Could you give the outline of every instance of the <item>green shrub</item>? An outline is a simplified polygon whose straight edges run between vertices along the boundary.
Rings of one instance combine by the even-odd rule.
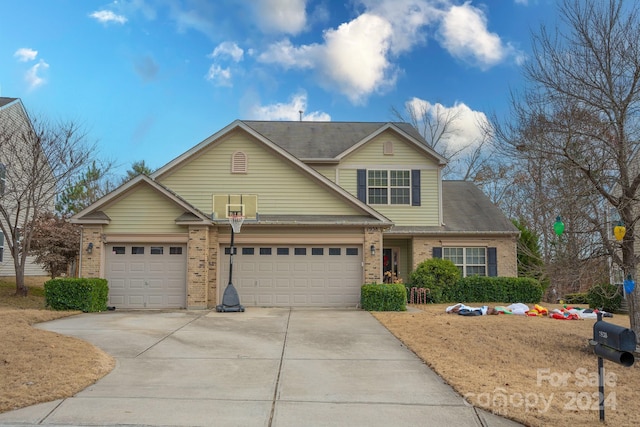
[[[543,293],[543,289],[539,281],[531,278],[471,276],[459,280],[452,286],[446,288],[439,302],[472,302],[537,303],[541,301]]]
[[[404,284],[374,284],[366,284],[361,287],[361,305],[364,310],[373,311],[406,311],[406,304],[407,298]]]
[[[565,295],[563,299],[566,304],[570,304],[574,305],[579,304],[589,304],[588,299],[588,293],[570,293]]]
[[[619,311],[622,303],[622,294],[618,286],[609,284],[602,284],[598,285],[595,285],[590,288],[587,293],[587,299],[590,308],[598,308],[611,313]]]
[[[107,310],[108,287],[107,280],[98,278],[59,278],[45,282],[44,287],[46,305],[55,310],[79,310],[85,312],[95,312]]]
[[[436,303],[441,302],[446,288],[453,286],[460,278],[460,271],[452,261],[438,258],[433,258],[423,261],[410,275],[410,281],[413,287],[424,288],[428,288],[432,301]]]

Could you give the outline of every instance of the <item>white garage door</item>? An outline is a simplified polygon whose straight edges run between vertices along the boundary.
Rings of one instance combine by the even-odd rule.
[[[182,308],[186,307],[186,246],[179,244],[106,244],[106,277],[109,287],[109,305],[117,308],[136,309],[143,309]]]
[[[236,254],[234,258],[233,283],[240,297],[241,304],[248,306],[349,307],[355,307],[360,301],[360,289],[362,285],[362,246],[346,245],[316,246],[308,245],[245,245],[236,247]],[[229,248],[222,246],[221,251],[221,261],[222,267],[220,299],[229,279]]]

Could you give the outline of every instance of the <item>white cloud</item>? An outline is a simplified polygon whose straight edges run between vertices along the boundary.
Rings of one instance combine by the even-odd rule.
[[[305,27],[307,21],[305,0],[256,0],[255,5],[256,21],[263,31],[290,34],[294,35],[300,33]]]
[[[228,56],[235,62],[240,62],[243,58],[244,51],[237,44],[233,42],[226,41],[219,44],[213,51],[210,55],[211,58],[222,57]]]
[[[45,60],[40,60],[37,64],[33,65],[25,74],[25,80],[27,81],[29,90],[33,90],[42,85],[47,81],[40,74],[44,72],[49,68],[49,64],[44,61]]]
[[[392,29],[390,46],[392,53],[397,54],[410,50],[417,44],[425,43],[427,38],[426,28],[435,23],[443,16],[443,2],[430,0],[361,0],[361,2],[366,8],[367,12],[378,16],[384,19],[390,24]],[[448,3],[444,1],[444,6]]]
[[[336,29],[327,30],[324,34],[324,44],[313,44],[296,47],[287,39],[271,45],[257,60],[267,63],[276,63],[286,68],[313,68],[318,72],[322,85],[331,88],[336,88],[354,103],[363,102],[372,92],[381,91],[395,83],[395,68],[387,58],[390,42],[391,28],[387,21],[377,16],[366,13],[349,22],[341,25]]]
[[[463,103],[455,103],[452,107],[447,107],[439,103],[432,104],[428,101],[414,97],[405,103],[406,111],[413,111],[419,119],[422,115],[426,115],[433,121],[437,121],[437,117],[449,117],[451,121],[449,130],[450,129],[443,141],[451,151],[456,151],[460,150],[465,151],[475,148],[484,136],[483,127],[488,125],[489,121],[483,112],[473,110]]]
[[[37,57],[38,51],[34,50],[30,48],[20,48],[14,53],[14,57],[18,58],[18,61],[22,62],[26,62],[34,60]]]
[[[293,68],[312,68],[316,66],[318,51],[323,48],[319,44],[303,45],[299,47],[294,46],[289,39],[284,39],[269,46],[266,51],[260,54],[257,59],[262,62],[267,63],[274,63],[278,64],[286,69]]]
[[[340,25],[337,30],[329,30],[325,34],[324,60],[318,64],[321,68],[323,76],[332,84],[336,84],[341,92],[347,96],[352,102],[357,103],[362,101],[373,92],[379,91],[395,83],[395,77],[394,68],[387,58],[392,30],[388,22],[378,16],[364,13],[349,23]]]
[[[114,23],[123,24],[127,22],[127,18],[123,15],[118,15],[111,11],[107,10],[99,10],[101,11],[96,11],[88,15],[93,18],[102,23],[109,23],[113,22]]]
[[[206,80],[213,82],[216,86],[232,86],[232,74],[230,68],[223,68],[216,64],[212,64],[209,69],[206,76],[205,75]]]
[[[442,45],[452,56],[473,64],[483,69],[487,69],[505,59],[513,50],[510,46],[503,44],[500,38],[497,34],[489,32],[487,28],[487,19],[483,11],[473,6],[468,2],[460,6],[452,6],[443,18],[439,32]]]
[[[296,121],[300,120],[300,113],[302,110],[302,121],[330,121],[331,117],[327,113],[315,111],[310,113],[305,112],[307,105],[307,97],[306,93],[302,92],[292,96],[291,100],[287,103],[279,103],[262,106],[262,105],[255,105],[250,108],[250,118],[256,120],[273,120]]]

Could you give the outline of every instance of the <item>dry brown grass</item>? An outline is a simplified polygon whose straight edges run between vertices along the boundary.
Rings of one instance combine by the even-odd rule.
[[[531,317],[507,315],[468,317],[445,313],[446,305],[419,305],[420,311],[398,312],[380,312],[372,314],[472,404],[531,426],[555,426],[568,425],[593,426],[604,425],[599,422],[597,359],[588,343],[593,334],[594,320],[557,320],[546,317]],[[640,389],[640,364],[627,368],[605,360],[604,364],[606,376],[605,395],[610,406],[606,407],[606,425],[619,426],[640,425],[640,402],[637,397]],[[629,323],[628,316],[617,315],[604,320],[627,327]],[[550,309],[559,306],[547,305]]]
[[[113,369],[115,362],[113,358],[94,346],[84,341],[55,333],[32,328],[33,324],[76,314],[78,312],[59,312],[45,309],[42,287],[43,280],[31,279],[27,283],[31,285],[28,298],[14,296],[15,284],[4,280],[0,282],[0,335],[2,339],[0,347],[0,413],[38,403],[72,396],[101,378]]]

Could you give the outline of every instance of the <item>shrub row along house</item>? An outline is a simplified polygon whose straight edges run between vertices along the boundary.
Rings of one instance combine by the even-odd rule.
[[[220,303],[228,280],[231,228],[227,216],[236,211],[247,217],[240,232],[235,234],[233,281],[243,306],[288,306],[355,307],[359,302],[362,283],[382,282],[391,273],[406,281],[410,272],[422,261],[433,256],[451,259],[465,275],[516,276],[517,228],[470,182],[441,180],[441,172],[446,160],[430,148],[413,126],[403,123],[315,122],[274,122],[237,120],[148,176],[139,175],[72,217],[72,222],[83,225],[80,276],[108,278],[110,291],[109,304],[119,308],[211,308]]]

